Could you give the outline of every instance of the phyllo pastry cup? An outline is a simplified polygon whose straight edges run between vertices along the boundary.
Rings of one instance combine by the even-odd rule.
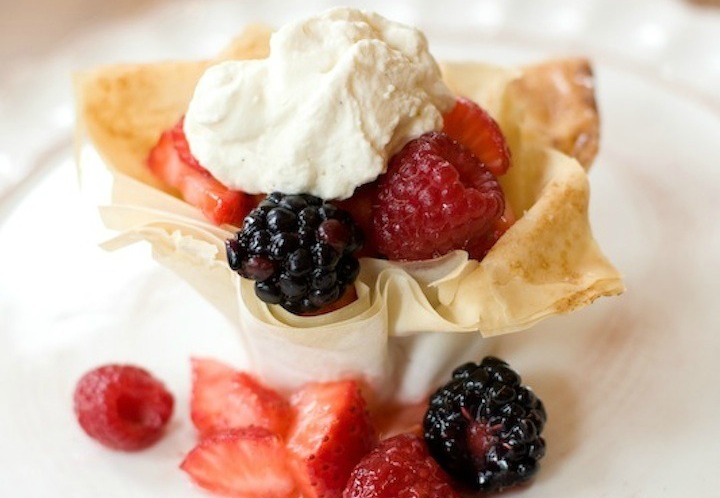
[[[151,244],[155,258],[188,282],[233,323],[248,355],[248,368],[279,389],[292,389],[308,381],[361,376],[381,399],[403,403],[419,401],[459,363],[481,356],[486,343],[481,338],[526,329],[544,318],[582,308],[600,297],[620,294],[624,290],[621,276],[603,255],[592,235],[588,219],[589,187],[586,171],[598,150],[598,120],[590,68],[585,60],[555,61],[532,67],[510,69],[472,63],[442,65],[445,81],[455,93],[473,99],[488,110],[500,124],[510,145],[514,166],[500,179],[507,199],[518,219],[481,262],[470,260],[463,250],[432,260],[407,263],[364,258],[356,286],[357,300],[338,310],[314,317],[296,316],[256,299],[252,282],[240,278],[226,263],[224,243],[238,228],[211,225],[201,214],[152,176],[145,160],[162,131],[172,126],[185,111],[197,80],[210,64],[226,59],[262,58],[267,55],[270,29],[253,25],[215,60],[103,67],[77,74],[79,164],[84,189],[101,190],[98,176],[107,176],[108,196],[100,207],[102,221],[118,234],[102,244],[112,250],[143,239]]]

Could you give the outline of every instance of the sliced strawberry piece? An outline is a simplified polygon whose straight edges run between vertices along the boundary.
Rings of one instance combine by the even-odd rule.
[[[373,244],[371,235],[373,224],[373,207],[377,202],[377,182],[371,182],[357,188],[351,197],[342,201],[334,202],[338,207],[350,212],[354,222],[359,226],[365,236],[365,240],[362,248],[357,254],[357,258],[364,257],[376,257],[380,254],[377,249]]]
[[[207,171],[191,153],[189,144],[185,135],[183,126],[184,122],[184,115],[170,131],[174,146],[181,160],[186,164],[200,171]]]
[[[353,381],[341,381],[337,382],[309,384],[292,396],[291,402],[296,411],[296,420],[291,428],[287,446],[295,456],[294,470],[305,498],[339,498],[354,467],[376,444],[377,438],[357,382]]]
[[[251,426],[263,427],[281,436],[286,433],[292,418],[292,411],[289,403],[276,392],[262,385],[253,377],[214,360],[194,358],[192,362],[193,376],[193,386],[191,402],[191,417],[194,424],[201,434],[207,434],[220,430]]]
[[[204,439],[188,454],[181,465],[181,469],[188,473],[195,483],[206,490],[226,496],[238,498],[283,498],[295,496],[295,484],[287,467],[287,452],[280,437],[263,428],[249,427],[219,432]]]
[[[164,132],[157,143],[150,152],[147,160],[149,169],[161,180],[168,185],[178,190],[185,201],[201,210],[206,218],[218,225],[225,223],[240,226],[244,218],[253,206],[250,197],[240,191],[230,190],[219,182],[192,157],[181,129],[177,126]]]
[[[469,99],[462,97],[458,97],[455,105],[451,111],[444,116],[443,132],[462,144],[470,150],[491,172],[497,176],[503,175],[511,165],[510,152],[504,136],[497,122],[481,107]]]

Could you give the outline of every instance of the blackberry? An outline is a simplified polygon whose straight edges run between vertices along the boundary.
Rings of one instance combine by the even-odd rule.
[[[255,281],[255,292],[260,299],[270,304],[279,304],[288,311],[298,314],[314,312],[331,304],[343,295],[348,285],[353,283],[359,273],[359,262],[353,254],[362,247],[363,235],[348,213],[321,199],[310,195],[287,195],[274,191],[245,217],[242,230],[237,233],[235,238],[226,241],[227,259],[230,267],[244,277]]]
[[[435,392],[430,399],[430,404],[423,423],[424,435],[430,452],[442,467],[461,484],[474,491],[498,491],[529,479],[538,471],[538,462],[545,454],[545,441],[540,435],[546,421],[546,413],[542,403],[529,388],[521,385],[521,377],[505,362],[493,357],[485,357],[480,364],[468,363],[459,367],[454,371],[452,380]]]

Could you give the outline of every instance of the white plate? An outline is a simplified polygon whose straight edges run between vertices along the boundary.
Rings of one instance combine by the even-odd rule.
[[[627,277],[628,293],[620,298],[602,301],[579,313],[545,322],[531,331],[490,340],[491,350],[510,361],[545,400],[550,419],[546,433],[549,451],[535,484],[505,496],[597,498],[604,497],[715,496],[718,492],[720,373],[716,358],[720,348],[720,314],[714,304],[720,292],[720,167],[720,95],[708,93],[720,84],[720,27],[717,16],[699,16],[674,1],[624,2],[625,15],[594,1],[476,2],[454,2],[445,10],[426,2],[395,4],[382,10],[387,16],[424,25],[438,57],[518,62],[570,51],[588,53],[595,57],[603,119],[603,147],[591,175],[593,227],[602,246]],[[190,2],[156,7],[116,24],[94,29],[35,66],[37,77],[23,80],[22,70],[6,80],[0,104],[14,119],[1,122],[0,173],[12,163],[37,173],[10,191],[10,195],[26,194],[10,208],[0,203],[0,438],[0,497],[206,497],[190,484],[177,465],[195,440],[187,412],[190,355],[206,355],[241,363],[243,353],[229,325],[177,278],[153,263],[144,245],[108,255],[95,246],[96,215],[80,201],[71,155],[69,86],[62,82],[68,67],[108,60],[210,54],[243,23],[259,19],[284,20],[295,17],[299,9],[272,3],[254,9],[240,2]],[[133,362],[147,367],[166,382],[175,395],[177,409],[166,438],[150,450],[135,454],[114,453],[95,444],[80,431],[72,415],[71,398],[76,379],[87,369],[109,361]],[[320,10],[326,1],[303,6],[303,12]],[[685,80],[683,67],[691,68],[698,77]],[[52,77],[61,84],[52,87],[37,80]]]

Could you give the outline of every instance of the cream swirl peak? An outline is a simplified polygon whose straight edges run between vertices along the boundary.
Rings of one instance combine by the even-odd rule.
[[[184,127],[192,153],[216,178],[229,187],[252,193],[279,191],[286,193],[309,193],[325,199],[342,199],[350,197],[356,187],[374,180],[385,171],[388,159],[412,138],[442,127],[442,114],[453,105],[454,97],[443,82],[438,65],[429,52],[426,37],[417,29],[390,21],[376,14],[348,8],[335,8],[313,17],[284,26],[271,37],[269,58],[261,60],[229,61],[210,67],[200,79],[187,112]]]

